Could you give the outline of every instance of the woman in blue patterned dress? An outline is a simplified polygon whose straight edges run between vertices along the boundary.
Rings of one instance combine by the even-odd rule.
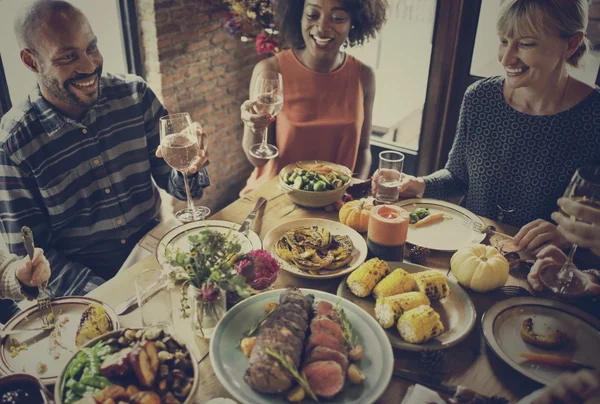
[[[587,0],[506,0],[496,22],[500,40],[498,58],[505,69],[505,75],[483,79],[470,86],[464,95],[455,139],[445,168],[424,177],[404,176],[400,188],[402,197],[419,196],[442,199],[463,195],[466,207],[478,215],[499,220],[521,228],[514,240],[530,252],[537,252],[546,245],[567,246],[566,240],[559,234],[555,225],[549,222],[551,213],[556,210],[556,202],[566,188],[572,175],[579,166],[600,164],[600,87],[591,88],[568,74],[567,65],[578,67],[590,44],[585,37],[588,19]]]

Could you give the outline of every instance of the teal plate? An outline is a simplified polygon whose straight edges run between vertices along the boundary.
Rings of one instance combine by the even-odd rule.
[[[210,341],[210,358],[213,369],[220,382],[238,402],[250,404],[277,403],[288,404],[284,394],[276,395],[264,395],[254,391],[244,382],[244,374],[247,368],[248,359],[237,346],[244,331],[252,327],[263,314],[265,304],[272,301],[278,302],[280,293],[286,289],[279,289],[258,294],[241,302],[227,312],[218,324]],[[385,391],[391,379],[394,361],[392,347],[386,334],[373,317],[356,305],[337,296],[317,290],[300,289],[305,295],[310,294],[314,295],[316,303],[322,300],[335,304],[340,303],[353,327],[359,343],[364,346],[365,356],[357,364],[366,376],[365,382],[360,385],[352,385],[348,381],[343,391],[333,398],[332,402],[348,404],[366,404],[375,402]]]

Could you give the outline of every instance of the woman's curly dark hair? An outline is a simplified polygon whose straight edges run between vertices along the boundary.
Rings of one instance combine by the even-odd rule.
[[[353,27],[350,31],[348,39],[350,46],[361,45],[370,38],[374,38],[386,21],[386,13],[388,6],[387,0],[340,0],[343,6],[349,11],[351,20]],[[304,0],[277,0],[275,4],[275,21],[280,33],[283,47],[300,48],[306,46],[302,36],[301,25],[304,7]]]

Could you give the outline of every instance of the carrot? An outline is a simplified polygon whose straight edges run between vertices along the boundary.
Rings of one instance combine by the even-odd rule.
[[[560,356],[548,354],[526,353],[519,353],[519,355],[529,361],[534,363],[552,365],[565,368],[574,369],[586,368],[590,369],[594,369],[592,366],[586,365],[580,363]]]
[[[413,225],[416,227],[421,227],[429,224],[433,224],[444,220],[444,213],[435,213],[437,214],[432,214],[420,220]]]

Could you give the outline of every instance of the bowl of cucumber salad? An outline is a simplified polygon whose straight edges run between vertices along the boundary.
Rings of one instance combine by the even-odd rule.
[[[351,170],[344,166],[326,161],[310,160],[312,161],[302,161],[288,165],[281,170],[279,175],[280,181],[280,186],[295,204],[306,207],[323,207],[332,204],[341,199],[351,182],[352,174]]]

